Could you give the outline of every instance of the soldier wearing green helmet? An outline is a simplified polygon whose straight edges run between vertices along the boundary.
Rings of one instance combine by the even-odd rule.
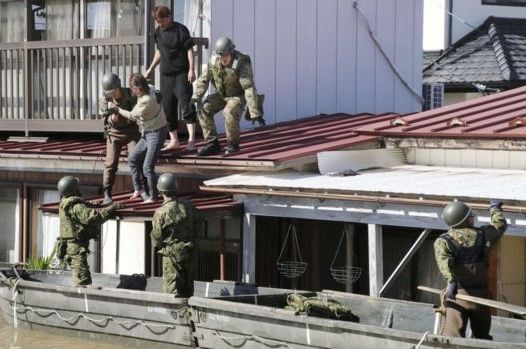
[[[60,227],[59,236],[57,240],[57,256],[60,260],[64,261],[72,268],[73,282],[75,286],[89,286],[92,282],[87,257],[90,252],[89,247],[89,243],[91,239],[97,239],[100,232],[100,225],[106,221],[119,209],[125,207],[121,204],[114,204],[105,208],[101,208],[83,199],[80,193],[80,184],[78,178],[71,176],[64,176],[58,181],[57,188],[61,196],[59,208]]]
[[[163,197],[163,204],[155,211],[152,222],[151,240],[154,247],[158,249],[158,253],[162,256],[163,278],[163,291],[181,297],[190,297],[193,293],[194,269],[194,242],[195,233],[202,227],[202,219],[191,202],[177,197],[177,177],[171,173],[164,173],[158,178],[157,188]]]
[[[445,294],[446,298],[444,302],[446,308],[445,323],[441,334],[448,336],[465,337],[467,322],[469,318],[473,337],[483,339],[490,339],[491,315],[489,308],[455,298],[457,294],[464,294],[484,298],[490,298],[488,275],[489,271],[488,267],[490,250],[504,233],[507,227],[507,222],[502,210],[503,203],[499,200],[491,200],[489,206],[490,224],[475,227],[475,215],[471,207],[463,202],[455,201],[448,204],[443,210],[442,217],[445,223],[450,227],[449,231],[439,236],[434,243],[435,256],[438,268],[448,283]]]
[[[118,169],[119,159],[122,147],[126,146],[129,154],[134,149],[140,137],[139,127],[135,121],[123,117],[117,112],[116,106],[129,111],[133,109],[138,99],[132,95],[130,89],[122,87],[120,78],[115,73],[106,73],[102,78],[102,86],[104,95],[99,102],[99,106],[104,119],[104,123],[106,136],[106,157],[104,165],[103,180],[103,187],[104,199],[103,204],[107,205],[112,203],[112,190]]]
[[[254,82],[252,66],[250,57],[236,50],[234,44],[229,37],[219,37],[216,42],[214,48],[214,55],[210,60],[207,67],[196,81],[191,103],[197,106],[199,119],[206,145],[197,151],[199,156],[217,155],[221,151],[214,119],[215,114],[222,110],[224,116],[225,128],[228,145],[224,154],[229,155],[240,150],[240,120],[246,105],[251,119],[264,125],[262,105],[263,95],[258,95]],[[209,88],[209,83],[215,88],[216,92],[207,96],[201,104],[201,100]]]

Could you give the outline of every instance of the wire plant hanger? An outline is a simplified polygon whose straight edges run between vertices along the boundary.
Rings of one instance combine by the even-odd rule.
[[[348,234],[349,234],[348,230],[344,228],[339,243],[338,247],[331,263],[330,268],[331,274],[334,280],[340,283],[344,284],[348,284],[356,282],[360,277],[362,273],[362,268],[345,263],[345,265],[335,265],[338,256],[341,248],[344,236],[345,236],[347,243],[349,238]],[[353,252],[353,264],[355,264],[355,257]]]
[[[277,268],[279,273],[283,276],[287,278],[296,278],[300,276],[305,272],[307,267],[307,263],[302,261],[302,259],[298,241],[297,234],[295,226],[291,223],[289,226],[282,248],[277,261]],[[288,241],[289,235],[291,235],[291,244],[293,244],[293,255],[294,259],[291,261],[282,261],[282,256]]]

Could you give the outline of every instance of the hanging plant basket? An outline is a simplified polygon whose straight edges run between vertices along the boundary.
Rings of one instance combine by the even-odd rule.
[[[284,262],[277,262],[277,268],[279,273],[283,276],[287,278],[296,278],[300,276],[306,271],[307,267],[307,263],[303,262],[288,261]]]
[[[344,284],[348,284],[356,282],[360,277],[362,273],[362,269],[361,267],[346,265],[334,265],[335,262],[339,254],[343,240],[344,236],[348,239],[347,233],[348,233],[346,229],[344,229],[341,236],[338,247],[331,263],[330,270],[332,276],[334,280],[340,283]],[[354,253],[353,255],[353,264],[354,262]]]
[[[333,266],[329,269],[334,280],[340,283],[344,284],[353,283],[357,281],[360,277],[362,273],[362,268],[358,267],[337,266]]]
[[[302,275],[306,271],[307,267],[307,263],[302,261],[301,254],[299,248],[298,240],[296,231],[295,227],[291,223],[287,232],[277,263],[276,263],[278,272],[284,277],[289,278],[296,278]],[[291,261],[282,261],[281,259],[290,234],[292,235],[291,239],[291,243],[293,244],[294,251],[293,253],[296,258]]]

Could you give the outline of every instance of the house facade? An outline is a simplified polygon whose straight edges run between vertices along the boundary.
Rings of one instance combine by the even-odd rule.
[[[413,192],[392,199],[376,186],[362,191],[359,187],[332,187],[320,177],[318,153],[353,149],[366,156],[365,150],[386,148],[386,134],[364,126],[371,124],[383,128],[411,123],[422,108],[421,85],[422,2],[417,0],[344,1],[340,0],[242,0],[186,1],[172,2],[175,16],[188,25],[192,33],[213,43],[219,36],[230,35],[239,50],[251,55],[258,91],[266,95],[265,117],[269,126],[252,131],[252,125],[243,120],[242,151],[230,157],[201,157],[181,152],[162,155],[157,171],[177,173],[182,191],[202,191],[230,196],[231,201],[207,206],[206,230],[199,239],[201,279],[222,277],[273,286],[310,289],[332,288],[409,299],[426,299],[414,291],[418,283],[441,288],[442,281],[434,266],[431,249],[433,239],[445,229],[439,219],[442,206],[448,199],[472,197],[452,191],[423,199]],[[57,202],[56,183],[61,176],[73,173],[82,180],[85,195],[96,200],[101,188],[104,149],[101,122],[95,102],[101,94],[98,80],[106,70],[117,71],[123,78],[146,67],[151,56],[149,8],[158,2],[128,2],[104,2],[99,5],[111,14],[107,25],[79,21],[78,37],[45,41],[53,26],[47,23],[39,40],[1,42],[2,73],[12,85],[2,88],[0,124],[6,142],[0,148],[2,221],[0,236],[5,250],[0,260],[12,262],[47,254],[57,233],[56,212],[46,204]],[[117,199],[129,204],[120,218],[104,225],[102,239],[93,246],[92,268],[105,272],[142,272],[154,274],[159,272],[148,238],[154,207],[129,201],[129,172],[123,157],[115,190]],[[279,177],[282,171],[314,178],[307,186],[325,185],[307,192]],[[143,34],[124,33],[120,21],[126,18],[144,19]],[[67,8],[83,18],[98,8],[92,1],[80,1]],[[204,44],[195,48],[201,63],[206,64],[212,46]],[[228,182],[230,175],[245,176],[261,182],[255,185]],[[404,161],[411,163],[415,152],[404,146]],[[486,196],[474,200],[481,217]],[[58,0],[45,2],[46,8],[71,3]],[[93,37],[95,31],[105,27],[107,37]],[[396,154],[381,155],[384,167]],[[418,157],[433,147],[429,141]],[[360,278],[346,272],[361,270]],[[410,136],[405,142],[422,142]],[[188,196],[198,204],[199,195]],[[292,178],[291,182],[302,183],[301,178]],[[46,20],[58,18],[46,13]]]

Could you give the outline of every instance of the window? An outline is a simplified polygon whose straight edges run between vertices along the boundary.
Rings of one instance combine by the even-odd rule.
[[[32,7],[32,14],[28,19],[29,28],[33,28],[27,34],[27,39],[31,41],[50,40],[72,40],[84,38],[95,38],[137,36],[144,35],[145,1],[139,0],[121,0],[115,1],[99,0],[74,1],[70,0],[33,0],[28,2]],[[24,22],[24,0],[0,1],[0,43],[15,42],[23,42],[25,38],[24,26],[19,24]],[[85,5],[85,12],[81,7]],[[86,19],[82,19],[85,13]]]
[[[46,215],[40,210],[38,209],[42,204],[50,202],[56,202],[60,200],[59,192],[55,190],[46,190],[35,188],[31,190],[31,242],[29,257],[47,257],[51,255],[55,244],[56,239],[59,235],[60,224],[58,216]]]
[[[99,0],[90,0],[87,5],[87,37],[92,38],[112,37],[137,36],[144,34],[144,15],[145,17],[144,1],[130,0],[109,1]]]
[[[19,0],[17,1],[12,1],[6,2],[0,1],[0,43],[5,43],[24,42],[24,26],[19,24],[24,22],[24,1]]]
[[[20,253],[20,208],[20,192],[18,188],[6,186],[0,186],[0,262],[14,263],[19,262],[21,258]]]
[[[526,6],[526,0],[482,0],[481,4],[485,5],[489,5],[508,6]]]

